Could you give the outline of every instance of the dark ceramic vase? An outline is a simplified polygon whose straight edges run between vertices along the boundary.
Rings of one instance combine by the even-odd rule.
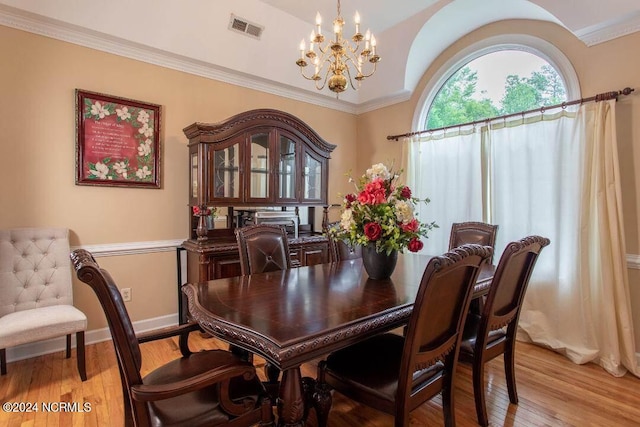
[[[390,278],[396,266],[398,254],[398,251],[393,251],[388,255],[384,251],[380,253],[376,252],[376,248],[375,245],[367,245],[362,248],[362,258],[365,269],[369,277],[376,280],[382,280]]]

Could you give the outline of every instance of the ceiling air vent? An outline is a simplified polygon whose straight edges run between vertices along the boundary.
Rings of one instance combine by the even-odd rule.
[[[245,19],[232,14],[230,20],[229,25],[229,29],[244,34],[253,38],[260,39],[261,34],[264,30],[264,26],[259,25],[251,22]]]

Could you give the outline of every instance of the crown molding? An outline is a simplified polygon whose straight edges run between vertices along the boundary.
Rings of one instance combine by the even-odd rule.
[[[408,90],[402,90],[391,95],[379,98],[359,104],[356,109],[356,114],[361,114],[372,111],[399,103],[409,100],[412,95],[412,92]]]
[[[592,46],[624,36],[635,32],[640,31],[640,11],[632,14],[628,14],[621,17],[581,29],[574,31],[574,34],[584,42],[588,46]]]
[[[5,5],[0,4],[0,24],[5,26],[59,40],[174,70],[254,90],[348,113],[356,114],[357,108],[356,104],[329,97],[329,96],[303,90],[218,66],[207,62],[194,59],[78,26],[28,12]]]

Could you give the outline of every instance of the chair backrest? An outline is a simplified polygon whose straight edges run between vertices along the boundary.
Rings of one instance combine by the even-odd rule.
[[[133,385],[142,383],[140,372],[142,359],[139,344],[130,318],[119,291],[108,271],[101,269],[91,254],[83,249],[76,249],[71,254],[71,259],[74,265],[78,279],[87,284],[93,289],[102,307],[108,323],[115,349],[122,379],[128,390]]]
[[[468,310],[475,283],[482,266],[493,253],[492,247],[469,244],[455,248],[443,255],[432,258],[425,269],[409,323],[406,331],[403,358],[401,364],[396,403],[398,409],[406,413],[415,406],[414,398],[420,399],[419,393],[413,396],[412,383],[414,372],[428,367],[439,361],[445,363],[445,375],[454,375],[465,316]]]
[[[505,249],[496,268],[491,287],[487,296],[477,336],[476,345],[483,347],[490,332],[508,325],[508,335],[515,335],[517,324],[522,304],[531,275],[541,250],[550,243],[549,239],[534,235],[509,243]]]
[[[362,258],[362,250],[361,246],[351,246],[341,240],[337,239],[332,235],[331,230],[339,227],[339,222],[332,222],[327,225],[326,230],[329,246],[329,253],[330,261],[333,262]]]
[[[498,225],[494,225],[481,222],[465,222],[461,223],[453,223],[451,229],[450,235],[449,250],[464,244],[476,244],[494,247],[498,228]],[[489,260],[489,262],[493,263],[493,255]]]
[[[244,275],[287,269],[291,268],[291,261],[286,231],[284,228],[278,226],[266,224],[259,224],[250,226],[238,228],[235,231],[239,249],[241,272]]]
[[[72,280],[69,257],[70,248],[68,238],[68,229],[62,228],[17,228],[15,229],[0,230],[0,317],[13,312],[55,305],[73,305]]]

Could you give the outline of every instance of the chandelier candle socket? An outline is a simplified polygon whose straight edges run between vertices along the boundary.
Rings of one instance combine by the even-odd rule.
[[[350,40],[343,38],[343,29],[345,22],[342,17],[340,0],[337,1],[337,16],[333,22],[333,35],[324,46],[325,38],[321,30],[322,18],[317,12],[315,29],[311,32],[308,51],[304,38],[300,44],[300,58],[295,62],[300,68],[301,74],[305,79],[314,81],[317,90],[321,90],[326,86],[338,96],[341,92],[345,91],[348,85],[357,90],[361,81],[375,73],[377,64],[382,59],[376,52],[376,38],[368,29],[364,36],[360,31],[360,15],[356,11],[355,18],[355,33]],[[314,71],[311,76],[305,74],[305,68],[309,65],[307,59],[312,63]],[[354,85],[353,78],[358,82],[358,86]]]

